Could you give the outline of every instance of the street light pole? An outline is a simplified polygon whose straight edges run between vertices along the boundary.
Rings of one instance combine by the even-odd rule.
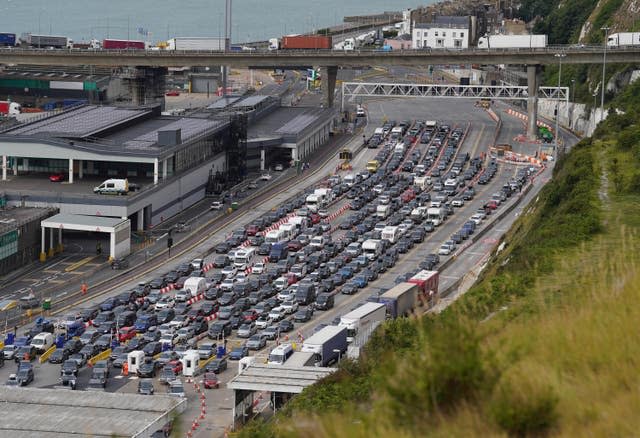
[[[559,65],[558,88],[558,93],[556,97],[556,117],[555,138],[556,152],[559,153],[559,145],[558,141],[559,137],[559,96],[561,83],[562,65],[562,59],[567,55],[563,53],[558,53],[554,55],[559,59]]]
[[[601,121],[604,117],[604,102],[606,83],[605,79],[606,65],[606,57],[608,38],[608,32],[610,29],[610,27],[606,26],[600,29],[605,31],[605,32],[603,59],[602,85],[601,96]]]

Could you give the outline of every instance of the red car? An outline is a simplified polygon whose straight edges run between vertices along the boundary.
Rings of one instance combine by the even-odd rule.
[[[66,176],[66,174],[62,172],[58,172],[49,176],[49,180],[52,182],[61,182],[65,180]]]
[[[294,274],[288,274],[286,275],[287,281],[287,286],[290,286],[298,281],[298,279],[296,275]]]
[[[165,96],[180,96],[180,92],[177,90],[170,90],[165,93]]]
[[[260,231],[258,226],[253,224],[251,224],[246,227],[247,236],[254,236]]]
[[[317,213],[313,213],[309,215],[310,219],[312,224],[316,224],[320,222],[321,218]]]
[[[485,209],[488,208],[492,210],[494,210],[498,208],[498,205],[496,201],[492,200],[485,204]]]
[[[173,372],[177,375],[181,373],[183,369],[183,365],[181,361],[179,360],[172,360],[165,365],[165,368],[171,368]]]
[[[288,242],[287,247],[289,251],[299,251],[303,246],[299,241],[293,240]]]
[[[118,340],[122,343],[127,341],[136,337],[137,332],[135,328],[136,327],[131,326],[129,327],[121,327],[118,333]]]
[[[203,381],[204,387],[207,389],[215,388],[218,389],[219,387],[219,382],[220,382],[216,374],[214,373],[205,373]]]
[[[252,322],[258,319],[259,315],[257,311],[252,309],[250,310],[244,311],[242,314],[243,320],[248,322]]]

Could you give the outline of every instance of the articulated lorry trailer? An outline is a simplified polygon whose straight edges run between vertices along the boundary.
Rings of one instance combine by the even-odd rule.
[[[366,331],[369,327],[373,327],[377,323],[383,322],[386,318],[386,305],[379,303],[367,302],[340,318],[339,327],[345,327],[347,330],[347,341],[351,344],[359,332]]]
[[[396,318],[410,315],[417,306],[418,302],[419,284],[404,282],[397,285],[380,296],[378,301],[386,306],[388,317],[394,319]]]
[[[478,41],[478,48],[489,49],[514,48],[543,48],[547,46],[547,35],[541,34],[535,35],[491,35],[488,37],[481,37]]]
[[[308,339],[304,341],[301,350],[303,352],[314,353],[314,365],[318,367],[325,367],[340,359],[341,355],[345,354],[348,346],[347,339],[347,329],[344,327],[330,325],[323,328]]]

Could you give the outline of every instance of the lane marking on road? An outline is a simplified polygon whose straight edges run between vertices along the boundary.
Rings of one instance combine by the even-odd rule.
[[[486,254],[485,252],[466,251],[465,254],[476,255],[482,256]]]
[[[42,272],[50,274],[58,274],[62,272],[59,270],[55,270],[45,269],[47,270],[43,270]]]

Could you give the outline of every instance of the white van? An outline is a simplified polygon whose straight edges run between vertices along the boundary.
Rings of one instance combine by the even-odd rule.
[[[343,182],[350,187],[354,185],[356,182],[356,178],[353,174],[349,174],[344,177]]]
[[[233,261],[235,266],[239,269],[244,270],[252,266],[254,257],[256,253],[255,248],[250,247],[237,250]]]
[[[202,277],[190,277],[186,279],[182,290],[190,290],[192,298],[198,295],[203,293],[207,290],[207,286],[206,279]]]
[[[370,260],[374,260],[382,254],[383,246],[381,241],[376,239],[369,239],[364,241],[362,245],[363,252],[366,257]]]
[[[281,231],[283,236],[283,240],[290,240],[296,237],[298,233],[298,230],[296,225],[292,223],[285,223],[281,225],[280,224],[279,231]]]
[[[272,231],[268,231],[265,237],[265,242],[268,243],[274,244],[285,240],[284,237],[284,232],[280,230],[270,230]]]
[[[391,243],[395,243],[400,236],[400,232],[397,226],[386,226],[382,231],[381,235],[381,239],[383,240],[387,240]]]
[[[129,191],[129,184],[127,179],[108,179],[98,186],[93,188],[94,193],[105,194],[127,194]]]
[[[294,352],[291,344],[281,344],[272,350],[268,357],[268,364],[273,365],[283,365],[286,361]]]
[[[31,342],[30,345],[35,348],[38,353],[43,353],[49,349],[54,343],[54,338],[52,333],[46,332],[42,332],[34,337]]]
[[[383,204],[381,205],[377,205],[376,210],[376,215],[378,218],[385,219],[390,215],[391,209],[390,205],[387,205]]]

